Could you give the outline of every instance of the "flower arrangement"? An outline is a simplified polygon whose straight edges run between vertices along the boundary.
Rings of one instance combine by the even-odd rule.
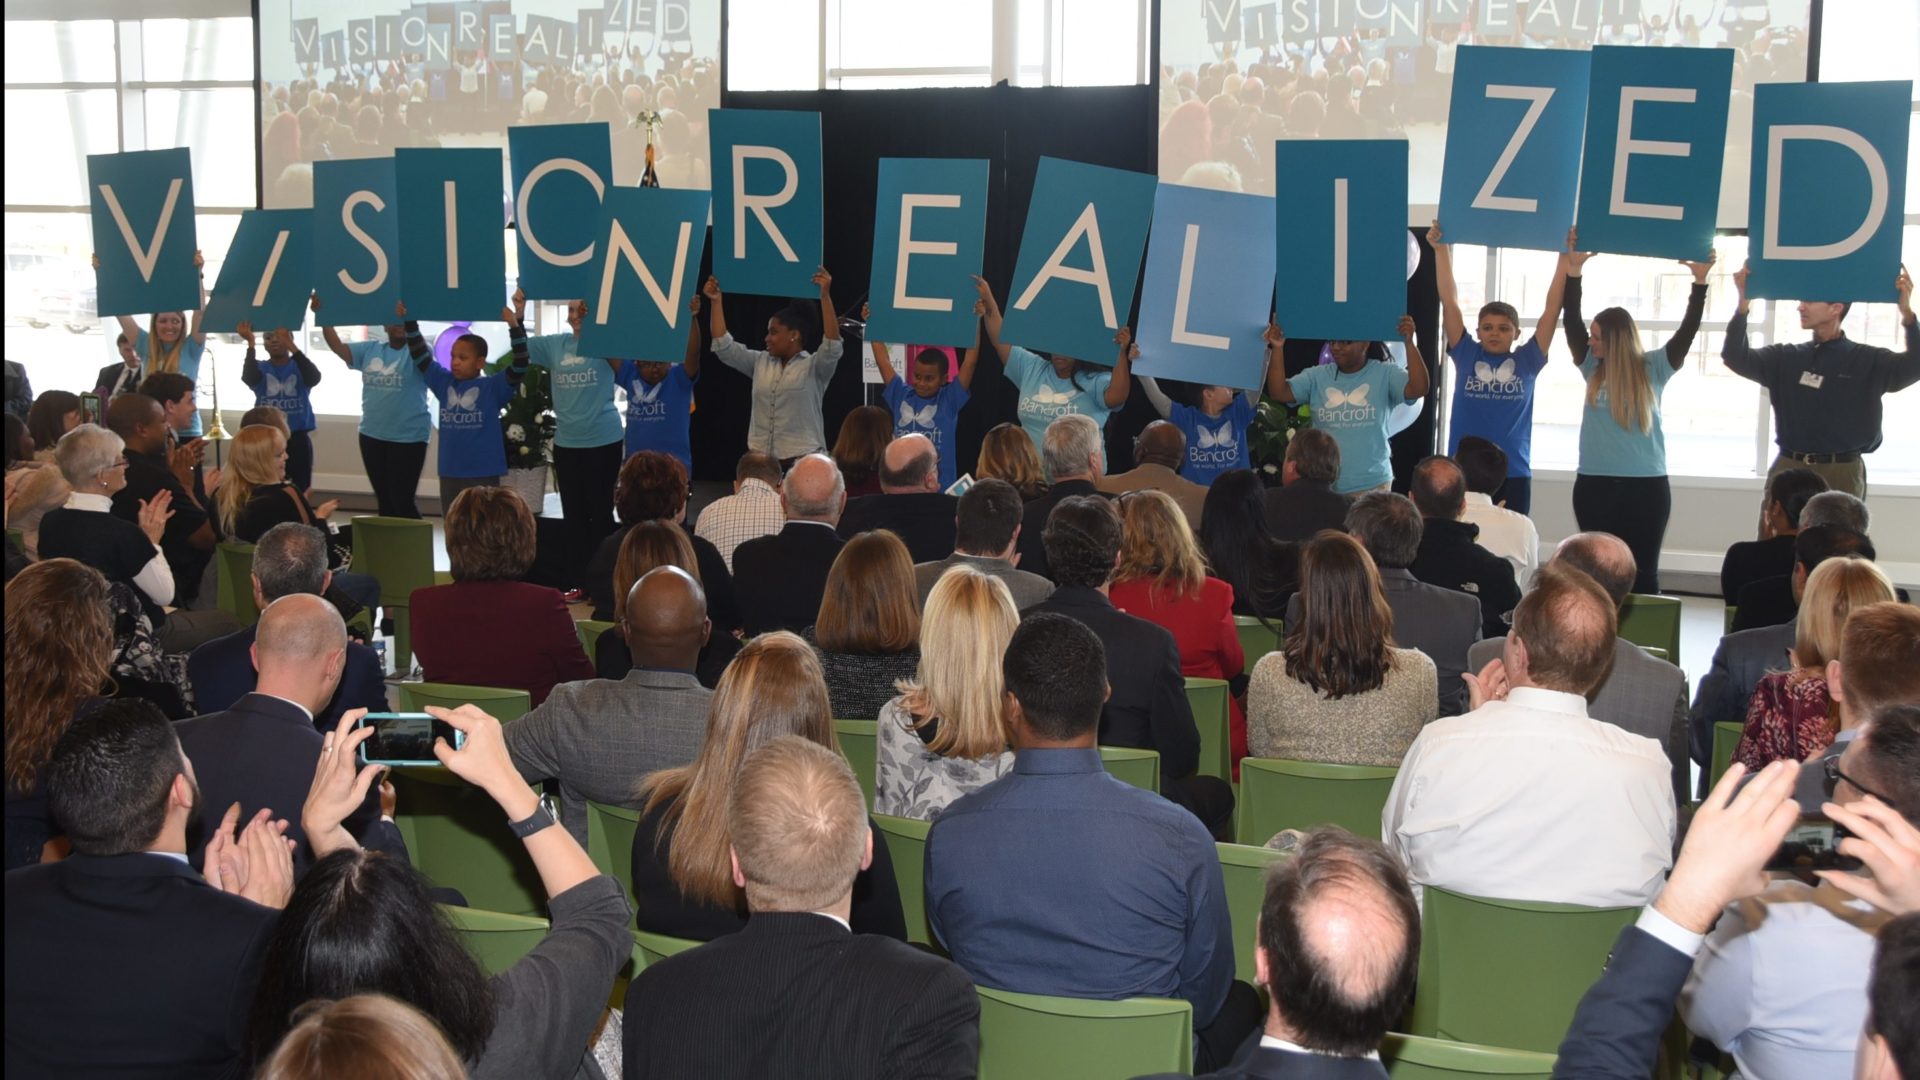
[[[1281,481],[1282,466],[1288,444],[1298,430],[1312,426],[1311,406],[1304,404],[1281,404],[1263,396],[1257,407],[1256,416],[1248,431],[1249,453],[1255,471],[1268,486],[1277,486]]]
[[[543,468],[549,464],[548,450],[555,431],[555,422],[549,372],[545,367],[529,366],[515,395],[503,409],[501,417],[508,465],[512,469]],[[490,374],[511,364],[511,354],[498,359],[488,368]]]

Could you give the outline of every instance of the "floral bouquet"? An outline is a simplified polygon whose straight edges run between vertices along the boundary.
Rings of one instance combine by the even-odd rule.
[[[1281,404],[1263,396],[1257,407],[1256,416],[1248,431],[1249,455],[1256,474],[1269,486],[1279,486],[1286,449],[1297,431],[1312,426],[1311,406],[1304,404]]]

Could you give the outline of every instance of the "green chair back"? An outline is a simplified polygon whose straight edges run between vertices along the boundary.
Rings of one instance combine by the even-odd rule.
[[[380,603],[393,620],[395,631],[391,647],[396,671],[409,672],[412,666],[409,608],[412,591],[435,585],[432,523],[422,520],[365,515],[352,519],[353,571],[376,577],[381,585]]]
[[[1744,728],[1743,722],[1723,721],[1714,724],[1709,780],[1709,789],[1719,781],[1730,765]]]
[[[1192,1069],[1192,1007],[1186,1001],[1151,998],[1099,1001],[1022,994],[979,987],[980,1017],[979,1080],[1027,1080],[1036,1076],[1057,1080],[1101,1080],[1159,1072],[1190,1073]]]
[[[1551,1054],[1557,1050],[1581,998],[1600,975],[1619,932],[1636,918],[1639,907],[1599,908],[1471,897],[1429,885],[1424,891],[1419,983],[1412,1009],[1412,1034]]]
[[[1099,746],[1099,752],[1106,771],[1125,782],[1150,791],[1159,793],[1159,755],[1157,751],[1121,747]]]
[[[632,891],[632,850],[641,814],[638,810],[587,801],[588,854],[600,871],[614,877],[627,895],[630,906],[635,906]]]
[[[1737,618],[1737,605],[1726,605],[1724,616],[1724,628],[1723,633],[1731,633]]]
[[[1226,680],[1189,677],[1185,679],[1187,698],[1199,732],[1200,746],[1198,774],[1214,776],[1232,782],[1231,760],[1229,688]]]
[[[633,934],[640,968],[697,947],[705,942],[635,930]]]
[[[1656,646],[1640,646],[1643,652],[1657,659],[1671,662],[1670,657],[1666,649]]]
[[[617,623],[609,621],[587,620],[576,620],[576,631],[589,663],[595,662],[597,643],[602,634],[616,628]]]
[[[495,800],[442,767],[396,767],[390,774],[397,793],[395,820],[407,844],[414,865],[436,885],[460,891],[474,908],[511,915],[542,916],[546,911],[546,892],[522,841],[513,835]]]
[[[1555,1054],[1492,1047],[1390,1032],[1384,1039],[1380,1051],[1391,1080],[1450,1080],[1461,1077],[1501,1077],[1507,1080],[1550,1080],[1556,1061]]]
[[[932,932],[926,907],[924,882],[925,850],[931,822],[874,813],[872,820],[884,836],[889,859],[892,864],[910,942],[938,948],[938,944]]]
[[[1217,842],[1216,847],[1221,862],[1226,899],[1230,917],[1237,978],[1256,985],[1254,955],[1257,944],[1256,925],[1265,898],[1267,869],[1270,865],[1287,857],[1284,853],[1261,847]]]
[[[877,763],[877,722],[873,720],[834,720],[840,751],[851,765],[870,811],[874,807]]]
[[[1618,633],[1621,638],[1640,646],[1664,649],[1668,660],[1678,666],[1681,655],[1681,623],[1682,603],[1678,598],[1643,594],[1630,594],[1619,615]]]
[[[548,919],[440,904],[440,909],[451,923],[462,941],[489,975],[498,975],[524,956],[546,936],[550,925]]]
[[[524,716],[532,708],[530,694],[526,690],[474,686],[448,683],[406,682],[397,684],[402,708],[407,711],[421,711],[429,705],[452,709],[464,704],[474,704],[504,724]]]
[[[1278,620],[1263,620],[1254,616],[1235,616],[1234,620],[1243,651],[1246,671],[1250,672],[1262,657],[1279,649],[1284,631],[1284,624]]]
[[[351,634],[356,634],[371,641],[373,637],[373,610],[362,607],[352,618],[346,620],[346,626]]]
[[[257,622],[259,615],[252,588],[251,575],[254,548],[252,544],[227,541],[217,544],[218,574],[216,593],[216,607],[231,614],[244,626],[252,626]]]
[[[1398,771],[1395,767],[1357,766],[1250,757],[1242,760],[1236,839],[1243,844],[1259,846],[1283,829],[1308,829],[1321,824],[1336,824],[1359,836],[1380,839],[1381,814]]]

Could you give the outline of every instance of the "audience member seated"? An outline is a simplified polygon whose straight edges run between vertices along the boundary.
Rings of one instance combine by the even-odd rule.
[[[525,848],[547,894],[551,927],[523,958],[489,977],[435,904],[426,877],[398,860],[359,848],[341,822],[362,803],[381,766],[358,766],[357,748],[373,729],[352,727],[360,714],[349,713],[323,743],[302,823],[319,860],[297,886],[269,942],[249,1023],[249,1044],[256,1061],[267,1058],[311,1003],[377,992],[404,1002],[432,1019],[475,1078],[574,1077],[611,993],[615,973],[632,955],[627,906],[617,880],[599,873],[583,848],[549,814],[510,761],[499,722],[470,704],[453,711],[430,706],[428,712],[465,734],[461,749],[436,739],[434,753],[449,773],[492,798]]]
[[[975,471],[977,479],[1000,479],[1012,485],[1024,501],[1031,501],[1045,494],[1049,486],[1037,447],[1021,425],[1006,421],[989,430],[983,440]]]
[[[1845,491],[1823,491],[1809,497],[1802,511],[1800,528],[1819,527],[1834,527],[1866,535],[1870,534],[1871,512],[1864,500]]]
[[[1820,755],[1801,764],[1794,796],[1805,814],[1817,814],[1832,795],[1837,778],[1833,764],[1872,715],[1899,703],[1920,702],[1920,632],[1920,608],[1897,602],[1880,602],[1853,609],[1846,617],[1837,658],[1828,661],[1825,674],[1829,698],[1837,714],[1838,728],[1831,743]]]
[[[1024,617],[1003,659],[1007,715],[1017,759],[1010,774],[952,803],[932,825],[926,848],[925,907],[935,934],[954,959],[980,986],[1025,993],[1107,1000],[1142,996],[1183,999],[1193,1005],[1198,1070],[1223,1065],[1258,1023],[1258,999],[1251,987],[1233,980],[1234,954],[1222,875],[1212,837],[1190,814],[1105,772],[1096,746],[1110,663],[1094,630],[1069,617],[1043,612]],[[1093,500],[1077,499],[1062,508],[1062,516]]]
[[[741,931],[649,966],[631,985],[625,998],[623,1058],[626,1078],[714,1076],[871,1078],[934,1077],[968,1080],[977,1074],[979,1002],[967,974],[951,962],[879,935],[851,933],[855,876],[871,865],[874,834],[866,819],[863,797],[847,762],[830,748],[788,734],[763,745],[743,761],[726,812],[730,882],[744,893],[751,917]]]
[[[431,1019],[405,1003],[381,994],[362,994],[331,1002],[314,1002],[300,1012],[299,1020],[261,1067],[257,1080],[327,1080],[347,1076],[417,1080],[465,1080],[467,1072],[457,1053]]]
[[[1483,636],[1491,638],[1505,635],[1508,616],[1521,598],[1513,567],[1504,559],[1476,543],[1478,527],[1459,519],[1464,511],[1466,488],[1464,476],[1452,459],[1431,455],[1415,468],[1410,494],[1424,521],[1418,556],[1409,568],[1417,579],[1430,584],[1471,594],[1480,600]]]
[[[817,654],[792,633],[774,632],[751,639],[728,669],[710,703],[704,744],[691,764],[645,775],[638,792],[643,811],[632,849],[632,887],[639,930],[706,942],[738,931],[746,924],[745,896],[731,874],[727,815],[740,767],[751,750],[784,735],[797,735],[834,750],[838,745]],[[862,870],[855,881],[851,921],[855,934],[877,933],[905,941],[906,931],[898,889],[883,839],[875,837],[873,866]]]
[[[167,719],[148,702],[114,701],[74,720],[57,742],[44,770],[51,813],[63,826],[74,853],[63,860],[5,874],[6,1065],[10,1076],[94,1076],[245,1077],[250,1066],[244,1032],[245,1008],[259,982],[263,953],[292,885],[291,859],[278,823],[255,818],[235,840],[231,813],[223,825],[214,878],[204,878],[187,866],[187,824],[201,808],[193,771]]]
[[[170,494],[170,514],[159,542],[175,578],[176,601],[184,608],[200,595],[202,580],[217,541],[210,508],[195,501],[191,455],[176,452],[169,456],[169,429],[159,402],[141,393],[124,393],[115,398],[108,410],[105,425],[125,442],[126,485],[112,497],[113,514],[138,525],[142,505],[153,500],[162,490]],[[215,469],[213,479],[217,488],[221,474]]]
[[[602,633],[628,651],[631,667],[621,680],[598,679],[559,684],[543,705],[505,727],[507,746],[516,768],[530,784],[550,779],[560,781],[562,823],[581,845],[587,842],[587,801],[637,809],[633,778],[692,762],[701,748],[711,693],[695,676],[696,661],[712,630],[700,584],[685,567],[666,565],[651,569],[630,587],[618,631]],[[628,538],[650,528],[677,529],[662,522],[638,526]]]
[[[1869,995],[1869,1014],[1861,1035],[1855,1074],[1863,1080],[1893,1080],[1920,1075],[1920,1009],[1920,945],[1920,914],[1909,913],[1890,921],[1878,935]]]
[[[1783,469],[1768,481],[1761,539],[1733,543],[1725,554],[1720,573],[1721,595],[1728,606],[1736,605],[1745,586],[1762,579],[1790,575],[1794,564],[1794,538],[1800,529],[1803,510],[1812,497],[1828,490],[1827,482],[1812,469]]]
[[[1770,672],[1759,681],[1751,696],[1733,759],[1755,771],[1774,760],[1804,761],[1831,745],[1838,731],[1836,704],[1830,700],[1827,679],[1830,662],[1839,658],[1844,628],[1851,612],[1875,604],[1894,601],[1893,586],[1882,570],[1864,559],[1844,556],[1823,561],[1807,578],[1788,670]]]
[[[740,543],[779,532],[786,521],[780,498],[782,476],[778,460],[766,453],[749,451],[738,460],[731,494],[714,501],[701,510],[694,531],[695,536],[710,542],[720,554],[731,572],[733,553]]]
[[[1192,530],[1170,495],[1159,491],[1145,490],[1123,494],[1115,504],[1123,521],[1122,546],[1109,595],[1115,608],[1165,628],[1174,636],[1183,676],[1238,681],[1245,671],[1245,659],[1233,613],[1232,586],[1211,575]],[[1237,778],[1237,762],[1247,755],[1247,719],[1239,696],[1230,696],[1230,745]]]
[[[1668,762],[1658,743],[1587,716],[1587,700],[1608,677],[1615,655],[1616,621],[1612,599],[1591,578],[1575,569],[1550,563],[1536,573],[1532,590],[1521,601],[1502,656],[1470,678],[1470,713],[1430,723],[1409,748],[1382,815],[1382,838],[1405,862],[1416,885],[1434,885],[1474,896],[1597,906],[1643,905],[1654,896],[1670,864],[1676,816]]]
[[[1339,474],[1341,462],[1339,446],[1331,434],[1316,428],[1304,428],[1296,431],[1286,447],[1281,474],[1281,486],[1267,489],[1264,494],[1264,518],[1268,531],[1276,539],[1288,542],[1304,542],[1323,530],[1342,530],[1351,499],[1335,492],[1331,488]]]
[[[918,671],[880,711],[877,726],[875,811],[883,815],[935,820],[948,804],[1009,772],[1013,764],[1005,727],[1001,660],[1020,618],[1004,581],[964,564],[949,569],[934,586],[921,619],[921,655]],[[1011,494],[1003,481],[990,482]]]
[[[289,522],[325,528],[339,500],[330,500],[311,508],[304,493],[286,479],[286,437],[276,428],[260,425],[242,428],[234,440],[226,473],[221,476],[214,500],[222,530],[231,539],[254,544],[273,526]],[[329,568],[334,571],[332,585],[364,608],[378,608],[381,585],[373,576],[347,572],[329,544]]]
[[[1089,416],[1069,414],[1052,421],[1046,429],[1042,458],[1052,483],[1045,493],[1028,501],[1024,509],[1018,545],[1021,565],[1031,572],[1057,582],[1052,571],[1042,536],[1053,509],[1067,498],[1099,495],[1097,483],[1104,473],[1104,438],[1102,430]]]
[[[941,491],[936,450],[926,435],[910,434],[894,439],[885,450],[880,469],[881,494],[849,500],[838,524],[839,536],[850,540],[859,533],[884,529],[897,534],[916,563],[942,558],[954,550],[957,498]]]
[[[1068,616],[1088,627],[1101,638],[1111,693],[1102,710],[1098,744],[1154,750],[1160,754],[1161,793],[1186,808],[1217,836],[1226,832],[1234,800],[1226,780],[1198,774],[1200,738],[1186,695],[1177,643],[1167,629],[1114,608],[1108,596],[1110,578],[1118,565],[1122,537],[1120,521],[1108,500],[1099,496],[1075,496],[1061,502],[1046,524],[1045,539],[1058,588],[1048,600],[1030,610]]]
[[[276,601],[261,612],[251,650],[259,684],[227,708],[178,723],[176,730],[184,752],[196,765],[196,780],[207,805],[217,810],[237,804],[247,818],[262,810],[292,822],[285,835],[292,842],[295,876],[306,873],[315,856],[296,818],[313,780],[313,765],[324,742],[315,724],[315,715],[333,696],[342,676],[349,641],[337,611],[317,595],[296,594]],[[364,844],[404,856],[405,847],[394,824],[382,820],[378,792],[373,792],[347,821],[347,830]],[[208,817],[189,825],[188,852],[191,864],[201,867],[212,832]]]
[[[1688,781],[1686,674],[1673,664],[1656,657],[1623,638],[1615,638],[1613,665],[1597,693],[1589,699],[1588,716],[1657,742],[1668,757],[1676,801],[1687,801]],[[1636,579],[1637,567],[1632,551],[1624,541],[1606,532],[1578,533],[1562,541],[1549,561],[1582,572],[1599,584],[1615,605],[1617,619]],[[1501,656],[1504,638],[1489,638],[1478,643],[1469,652],[1469,670],[1478,671]]]
[[[704,588],[695,552],[683,527],[672,522],[656,520],[640,523],[628,529],[620,547],[613,580],[615,590],[621,597],[630,597],[633,586],[651,570],[668,565],[685,571],[701,589],[704,603]],[[708,635],[692,671],[701,685],[711,690],[741,645],[738,639],[725,631]],[[624,680],[633,666],[627,643],[621,634],[602,633],[596,642],[593,660],[599,679]]]
[[[843,546],[830,571],[817,622],[804,629],[803,636],[819,653],[833,718],[863,720],[877,716],[883,706],[897,694],[896,683],[913,677],[920,664],[919,632],[920,623],[911,556],[899,537],[887,530],[856,534]]]
[[[1252,470],[1232,470],[1217,476],[1209,487],[1199,540],[1212,573],[1233,588],[1234,613],[1278,622],[1284,615],[1288,601],[1297,586],[1297,545],[1276,540],[1267,529],[1264,506],[1264,487]]]
[[[1203,516],[1207,487],[1179,475],[1178,470],[1186,460],[1186,437],[1179,427],[1165,420],[1157,420],[1148,424],[1134,440],[1135,468],[1126,472],[1098,477],[1096,485],[1100,492],[1113,495],[1142,490],[1161,491],[1172,497],[1192,530],[1199,530]]]
[[[7,584],[5,592],[5,871],[41,862],[49,843],[61,833],[47,806],[46,769],[56,743],[73,719],[98,707],[107,684],[113,649],[113,622],[107,599],[108,583],[97,571],[66,558],[35,563]]]
[[[625,598],[614,587],[616,566],[627,531],[642,522],[660,521],[683,525],[690,483],[684,466],[670,454],[656,451],[640,451],[627,458],[621,469],[615,492],[615,506],[622,525],[600,542],[587,568],[585,590],[593,605],[592,619],[603,621],[617,621]],[[709,614],[718,630],[730,634],[740,626],[740,614],[727,558],[709,541],[695,534],[688,537],[696,558],[699,579],[708,597]]]
[[[19,533],[21,551],[30,562],[42,558],[39,548],[40,525],[46,514],[64,505],[71,493],[71,487],[57,468],[39,467],[18,470],[18,482],[10,485],[7,503],[7,527]]]
[[[63,390],[47,390],[34,399],[25,418],[29,435],[35,447],[33,457],[40,464],[56,463],[56,447],[65,435],[87,421],[83,403],[77,394]]]
[[[1055,586],[1044,577],[1017,568],[1023,504],[1017,491],[1007,481],[990,478],[976,481],[957,501],[954,552],[942,559],[917,563],[915,571],[919,602],[924,609],[934,585],[951,567],[964,565],[996,577],[1007,586],[1017,608],[1023,610],[1046,599]]]
[[[735,551],[734,562],[745,633],[750,636],[777,630],[799,631],[817,621],[830,573],[844,543],[835,528],[847,501],[841,475],[831,458],[816,454],[804,457],[791,467],[780,494],[788,521],[778,533],[742,543]]]
[[[1282,649],[1267,655],[1256,665],[1248,694],[1250,751],[1254,757],[1356,765],[1397,767],[1416,735],[1437,716],[1436,668],[1432,660],[1415,649],[1395,647],[1394,620],[1379,575],[1364,547],[1349,535],[1327,531],[1302,548],[1298,618],[1290,618]]]
[[[414,590],[411,597],[412,643],[426,681],[527,690],[535,707],[544,702],[556,684],[594,678],[564,598],[558,590],[520,581],[531,565],[536,548],[533,516],[516,492],[499,486],[461,490],[445,513],[445,542],[454,583]]]
[[[892,415],[884,406],[864,405],[851,410],[843,420],[830,453],[832,460],[840,472],[849,499],[881,494],[880,472],[886,448],[892,439],[894,428]]]
[[[283,523],[268,530],[255,544],[250,582],[255,604],[262,610],[283,597],[297,595],[324,596],[330,586],[331,572],[326,569],[328,542],[321,530],[296,523]],[[257,679],[253,654],[258,624],[209,642],[194,650],[187,663],[197,709],[204,714],[224,710],[255,689]],[[371,647],[350,640],[346,648],[345,669],[332,696],[316,712],[312,722],[318,731],[330,731],[344,712],[354,707],[383,712],[389,705],[381,658]]]
[[[1743,724],[1755,687],[1769,673],[1791,667],[1791,651],[1797,638],[1797,617],[1792,622],[1731,632],[1719,640],[1708,673],[1701,680],[1689,713],[1689,754],[1692,761],[1702,767],[1699,789],[1704,793],[1711,758],[1714,727],[1722,722]]]
[[[1873,561],[1878,557],[1873,544],[1865,533],[1837,526],[1804,525],[1794,539],[1795,563],[1791,574],[1763,579],[1746,586],[1740,595],[1733,632],[1793,622],[1796,617],[1808,576],[1827,558],[1851,556]]]
[[[1537,528],[1530,517],[1494,503],[1493,497],[1505,483],[1509,460],[1504,450],[1486,438],[1471,435],[1461,438],[1455,457],[1468,486],[1461,520],[1480,529],[1475,540],[1480,546],[1504,558],[1513,566],[1518,587],[1525,591],[1539,563],[1539,541]]]

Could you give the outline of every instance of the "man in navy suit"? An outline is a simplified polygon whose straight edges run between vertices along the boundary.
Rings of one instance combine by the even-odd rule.
[[[302,594],[323,595],[332,577],[327,568],[327,542],[323,533],[310,526],[289,522],[275,526],[262,535],[255,547],[251,584],[256,604],[262,611],[282,597]],[[198,710],[203,714],[227,710],[256,687],[257,676],[252,655],[258,625],[207,642],[193,651],[187,664]],[[380,656],[365,645],[350,642],[346,648],[345,665],[336,690],[315,712],[313,722],[320,733],[333,731],[345,710],[359,708],[383,712],[389,706]]]
[[[732,572],[747,635],[779,630],[801,631],[815,622],[826,589],[826,580],[844,542],[835,529],[847,504],[844,480],[830,456],[812,453],[797,461],[787,474],[780,494],[787,522],[780,532],[743,542],[734,550]]]

